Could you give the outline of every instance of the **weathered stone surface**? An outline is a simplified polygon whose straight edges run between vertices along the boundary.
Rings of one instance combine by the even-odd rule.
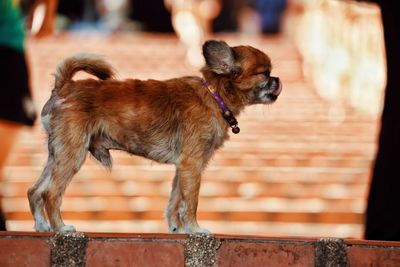
[[[343,239],[327,238],[322,238],[317,242],[317,246],[315,251],[315,255],[316,267],[346,267],[347,265],[346,245]]]
[[[88,240],[84,233],[77,232],[75,233],[58,233],[50,239],[51,245],[51,267],[85,267],[85,257]]]
[[[216,239],[213,235],[205,234],[193,234],[188,236],[188,239],[185,243],[185,249],[184,253],[185,257],[185,266],[190,267],[208,267],[215,266],[216,262],[216,252],[222,242],[218,239]]]

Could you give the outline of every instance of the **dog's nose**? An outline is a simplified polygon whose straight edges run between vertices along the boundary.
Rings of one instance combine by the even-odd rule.
[[[282,90],[283,85],[282,84],[279,78],[277,77],[270,77],[272,80],[274,85],[276,85],[276,89],[271,93],[275,96],[279,96]]]

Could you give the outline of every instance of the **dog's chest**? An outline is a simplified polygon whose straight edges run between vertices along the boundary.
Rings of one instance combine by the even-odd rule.
[[[227,139],[229,139],[229,136],[227,132],[226,127],[224,128],[220,123],[217,118],[211,118],[209,121],[209,128],[206,136],[206,140],[208,140],[209,146],[208,145],[209,151],[209,153],[213,153],[216,149],[220,148]]]

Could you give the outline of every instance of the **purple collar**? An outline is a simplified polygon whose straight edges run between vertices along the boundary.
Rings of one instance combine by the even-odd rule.
[[[238,122],[234,116],[233,113],[227,106],[221,97],[209,84],[206,80],[202,79],[202,83],[205,88],[210,92],[220,109],[223,117],[230,126],[231,127],[234,134],[238,134],[240,132],[240,128],[238,126]]]

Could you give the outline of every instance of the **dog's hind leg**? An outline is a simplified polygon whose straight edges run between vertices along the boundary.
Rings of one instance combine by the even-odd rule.
[[[68,185],[72,177],[77,171],[67,170],[66,168],[62,168],[52,172],[50,181],[48,185],[47,189],[44,193],[45,205],[48,217],[51,227],[51,229],[57,232],[74,232],[75,228],[71,225],[65,225],[62,219],[61,214],[60,208],[62,203],[62,198],[66,188]]]
[[[68,134],[63,136],[62,140],[57,140],[57,145],[54,150],[54,167],[51,171],[51,177],[47,187],[43,194],[45,202],[45,207],[52,230],[59,232],[72,232],[76,229],[71,225],[65,225],[62,219],[60,209],[64,193],[72,178],[78,171],[81,167],[86,157],[90,140],[88,137],[82,136],[78,137],[74,136],[69,137]]]
[[[32,213],[34,217],[35,225],[34,227],[37,232],[46,232],[50,231],[50,227],[46,220],[45,215],[43,193],[47,188],[50,182],[53,165],[54,161],[51,155],[49,153],[49,157],[45,167],[41,175],[37,181],[28,191],[28,196],[30,208]]]

